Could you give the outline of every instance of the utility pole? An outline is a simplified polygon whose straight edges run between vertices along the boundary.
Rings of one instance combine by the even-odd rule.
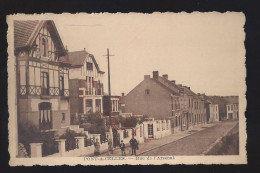
[[[111,56],[115,56],[114,55],[110,55],[109,52],[109,48],[107,48],[107,55],[103,55],[103,56],[107,56],[108,60],[108,85],[109,99],[109,113],[108,111],[109,115],[109,123],[111,129],[112,127],[111,112],[111,92],[110,77],[110,61],[109,57]]]

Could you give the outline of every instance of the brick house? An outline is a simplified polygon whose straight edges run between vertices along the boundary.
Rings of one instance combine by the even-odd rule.
[[[69,62],[73,67],[69,70],[70,76],[69,80],[70,92],[70,97],[71,115],[82,114],[86,114],[98,112],[103,113],[103,78],[104,72],[100,70],[95,58],[93,55],[88,53],[85,49],[81,51],[71,52],[68,53],[69,58]]]
[[[159,72],[154,70],[152,79],[149,74],[144,76],[144,80],[139,84],[124,97],[124,108],[125,112],[131,112],[134,114],[141,114],[145,116],[152,117],[156,119],[171,119],[171,127],[174,128],[174,131],[185,130],[192,126],[206,122],[206,111],[204,103],[204,98],[200,95],[196,94],[189,89],[191,88],[181,85],[177,85],[174,80],[168,80],[168,75],[159,76]]]
[[[62,61],[67,58],[67,52],[62,42],[56,27],[52,20],[44,20],[40,21],[34,20],[25,20],[27,21],[16,20],[14,23],[14,53],[16,58],[17,70],[17,94],[18,122],[22,124],[27,123],[32,123],[41,130],[47,130],[60,129],[61,127],[70,125],[69,89],[69,72],[70,64]]]

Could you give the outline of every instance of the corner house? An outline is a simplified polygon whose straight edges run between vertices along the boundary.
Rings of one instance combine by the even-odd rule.
[[[69,91],[69,70],[70,64],[66,63],[67,53],[53,21],[49,20],[40,21],[36,20],[28,20],[24,21],[18,20],[20,21],[14,21],[14,51],[16,59],[17,69],[17,97],[18,119],[19,123],[32,123],[41,130],[49,130],[58,129],[64,126],[70,125]]]

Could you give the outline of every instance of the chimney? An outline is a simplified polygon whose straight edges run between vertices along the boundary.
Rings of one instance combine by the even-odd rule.
[[[121,93],[122,97],[124,96],[124,93]]]
[[[166,79],[168,79],[168,74],[164,74],[163,77]]]
[[[190,91],[190,87],[186,87],[189,89]]]
[[[175,80],[171,80],[171,82],[175,84],[176,81]]]
[[[159,74],[159,72],[157,71],[153,71],[153,79],[154,79],[158,80]]]
[[[84,48],[84,51],[86,51],[86,48]]]
[[[149,79],[150,79],[150,75],[144,75],[144,80]]]

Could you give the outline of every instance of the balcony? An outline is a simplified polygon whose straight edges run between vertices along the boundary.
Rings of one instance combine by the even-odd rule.
[[[61,90],[57,87],[42,88],[41,86],[32,86],[20,85],[19,90],[20,95],[23,96],[33,95],[36,96],[47,96],[47,98],[51,96],[62,96],[69,97],[69,91],[70,90],[66,89]]]

